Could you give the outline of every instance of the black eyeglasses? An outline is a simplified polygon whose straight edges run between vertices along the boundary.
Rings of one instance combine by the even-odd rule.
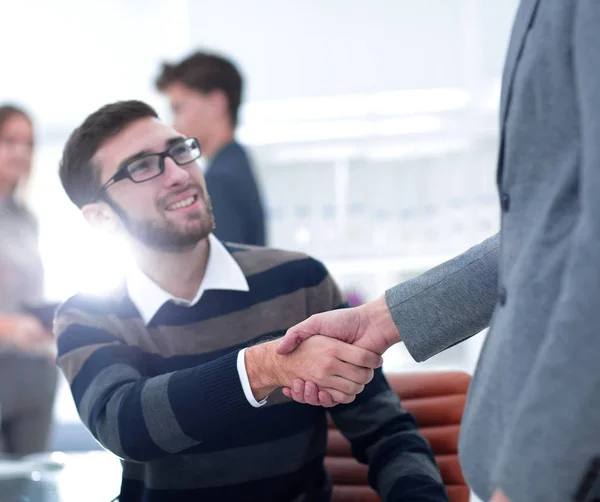
[[[133,160],[122,167],[99,189],[98,197],[110,186],[124,179],[129,179],[135,183],[141,183],[152,179],[162,175],[165,169],[165,158],[169,157],[179,166],[189,164],[201,157],[201,151],[199,143],[196,138],[186,138],[176,142],[166,150],[160,153],[145,154]]]

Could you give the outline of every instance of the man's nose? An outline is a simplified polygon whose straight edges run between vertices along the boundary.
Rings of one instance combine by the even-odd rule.
[[[164,164],[165,169],[163,175],[164,181],[167,186],[171,186],[181,184],[186,184],[189,180],[189,173],[185,168],[180,166],[174,161],[168,157],[164,159],[165,165]]]

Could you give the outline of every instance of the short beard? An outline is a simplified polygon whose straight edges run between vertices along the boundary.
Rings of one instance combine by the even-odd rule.
[[[130,236],[145,246],[158,251],[164,252],[179,253],[191,250],[201,241],[214,231],[215,227],[211,201],[207,194],[197,194],[205,202],[206,214],[202,216],[202,224],[192,230],[185,232],[178,229],[168,221],[162,224],[148,219],[134,219],[127,215],[123,209],[108,197],[104,197],[105,202],[113,209],[120,219],[123,226]]]

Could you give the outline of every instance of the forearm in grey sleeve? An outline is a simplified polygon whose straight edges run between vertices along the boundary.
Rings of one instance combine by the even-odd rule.
[[[400,335],[412,357],[417,361],[423,361],[453,345],[470,337],[489,326],[497,295],[497,274],[499,243],[499,236],[496,234],[462,254],[434,268],[415,278],[400,284],[386,292],[386,301]]]

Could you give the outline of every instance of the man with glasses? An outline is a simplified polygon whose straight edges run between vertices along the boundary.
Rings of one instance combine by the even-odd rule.
[[[124,460],[121,502],[139,501],[236,500],[270,502],[330,500],[331,487],[323,463],[328,432],[325,410],[289,401],[279,390],[297,377],[316,382],[345,404],[331,413],[339,428],[351,440],[356,458],[370,465],[369,480],[384,501],[447,501],[434,456],[380,371],[380,355],[325,337],[314,337],[290,356],[276,355],[276,338],[297,322],[317,312],[343,306],[342,295],[322,264],[306,255],[247,246],[222,244],[212,233],[214,225],[210,201],[198,162],[201,152],[197,139],[186,138],[158,119],[153,109],[138,100],[107,105],[90,116],[70,137],[63,154],[59,175],[67,194],[93,226],[124,236],[129,242],[137,266],[109,299],[76,295],[59,308],[55,322],[59,351],[58,363],[68,379],[81,418],[98,442]]]

